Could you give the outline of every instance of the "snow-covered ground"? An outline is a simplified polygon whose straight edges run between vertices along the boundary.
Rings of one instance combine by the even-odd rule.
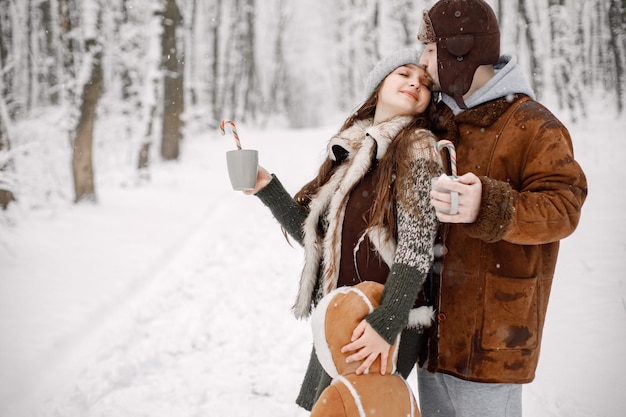
[[[256,198],[232,191],[227,179],[224,152],[234,148],[234,142],[211,131],[186,138],[180,163],[155,163],[148,183],[99,173],[98,203],[32,208],[13,206],[0,227],[0,417],[269,416],[306,416],[293,402],[307,362],[311,344],[309,323],[295,320],[290,311],[302,262],[302,249],[287,244],[276,222]],[[622,214],[626,196],[625,188],[619,179],[624,162],[626,119],[617,120],[613,112],[596,105],[590,120],[570,126],[578,158],[587,174],[591,190],[576,234],[563,241],[546,324],[542,354],[536,380],[524,388],[525,417],[619,417],[626,409],[626,217]],[[238,125],[244,148],[259,148],[261,164],[277,174],[292,193],[315,173],[326,140],[336,127],[302,131],[273,129],[259,132]],[[409,380],[415,386],[415,374]]]

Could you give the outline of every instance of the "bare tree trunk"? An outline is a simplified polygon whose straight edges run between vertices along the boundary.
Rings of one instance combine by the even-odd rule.
[[[10,50],[13,39],[12,38],[12,28],[10,16],[9,17],[10,12],[8,8],[0,8],[0,77],[2,81],[2,86],[0,92],[0,96],[5,97],[9,94],[7,90],[10,90],[10,84],[6,84],[6,80],[11,79],[11,73],[9,69],[8,61],[10,56]]]
[[[26,108],[30,110],[33,106],[34,99],[35,73],[33,58],[34,53],[33,48],[33,36],[32,11],[33,1],[29,0],[26,6],[26,26],[27,50],[26,57],[27,83]]]
[[[97,105],[101,89],[102,79],[101,52],[96,52],[93,56],[93,60],[91,64],[91,72],[90,81],[84,85],[81,100],[80,116],[73,144],[73,153],[72,166],[75,188],[75,202],[86,200],[96,201],[94,179],[92,153],[93,145],[93,137]]]
[[[13,161],[9,153],[11,148],[10,125],[11,121],[5,100],[5,97],[9,97],[13,93],[5,83],[5,77],[8,78],[7,74],[8,70],[7,60],[9,56],[8,48],[11,43],[11,28],[4,25],[9,22],[7,7],[0,10],[0,207],[5,210],[12,200],[14,202],[14,182],[11,180],[12,176]]]
[[[181,15],[175,0],[166,0],[162,23],[163,30],[162,41],[162,54],[164,74],[164,86],[162,128],[161,155],[165,160],[174,160],[178,158],[180,142],[182,138],[182,115],[184,107],[183,73],[177,38],[177,30],[181,22]]]
[[[397,6],[399,9],[399,20],[401,24],[402,28],[403,36],[403,40],[402,44],[408,46],[413,45],[416,41],[416,30],[415,26],[410,18],[410,11],[413,4],[413,0],[404,0]],[[376,7],[378,10],[378,3]],[[387,55],[385,54],[379,54],[382,55]]]
[[[616,103],[619,115],[624,111],[625,89],[624,85],[625,75],[624,65],[626,64],[626,54],[624,42],[625,41],[624,32],[624,10],[619,0],[611,0],[609,11],[609,24],[610,32],[609,45],[613,55],[615,64]]]
[[[197,73],[196,71],[197,67],[196,63],[197,57],[195,53],[195,47],[198,42],[196,27],[196,19],[198,15],[198,0],[188,0],[188,6],[186,12],[187,19],[185,22],[185,40],[184,44],[186,61],[184,67],[185,81],[187,93],[187,107],[196,106],[198,103],[198,90]]]
[[[343,91],[339,95],[338,107],[344,109],[351,109],[356,102],[362,99],[362,87],[369,71],[380,58],[380,55],[386,55],[391,51],[385,51],[379,54],[377,46],[377,39],[379,35],[378,20],[378,11],[379,5],[377,0],[343,0],[338,6],[339,21],[337,23],[337,40],[340,52],[339,56],[340,76],[340,87]],[[416,42],[414,34],[412,42]],[[403,6],[398,4],[398,8]],[[402,15],[402,11],[397,12]]]
[[[157,57],[160,57],[160,31],[162,19],[162,10],[156,7],[153,11],[149,29],[148,44],[148,50],[147,73],[147,78],[141,104],[142,113],[141,126],[142,132],[137,167],[141,178],[149,179],[149,171],[151,151],[155,136],[155,124],[157,120],[159,99],[161,96],[160,92],[162,85],[162,78],[160,70],[161,64]]]
[[[349,108],[353,105],[352,94],[352,86],[350,68],[352,58],[353,59],[350,45],[348,45],[349,34],[347,29],[349,22],[349,18],[351,15],[350,7],[347,0],[339,0],[335,3],[337,8],[337,19],[334,26],[336,33],[337,44],[339,51],[338,60],[339,66],[338,83],[339,93],[337,97],[339,108]]]
[[[286,27],[288,18],[285,13],[284,0],[278,0],[278,13],[275,15],[276,21],[273,26],[275,27],[273,55],[275,56],[272,62],[273,67],[271,72],[273,75],[270,84],[273,88],[270,88],[266,109],[268,116],[272,114],[282,114],[289,108],[289,104],[290,90],[284,44]]]
[[[495,2],[494,9],[497,15],[497,19],[500,24],[501,25],[502,25],[503,19],[503,9],[502,4],[503,0],[496,0]]]
[[[11,148],[10,137],[10,120],[3,96],[0,96],[0,208],[5,210],[11,202],[15,200],[13,192],[15,185],[13,170],[13,160],[9,152]],[[2,89],[3,82],[0,79],[0,89]]]
[[[79,122],[77,126],[73,142],[73,152],[72,167],[75,189],[75,202],[86,201],[95,201],[96,197],[94,181],[92,153],[94,128],[96,116],[96,109],[101,91],[103,74],[102,65],[102,48],[96,37],[86,40],[86,56],[84,62],[89,68],[89,78],[82,87]]]
[[[44,47],[46,57],[56,57],[54,35],[56,31],[53,27],[53,20],[52,16],[53,12],[51,1],[39,2],[39,9],[41,16],[41,21],[44,32]],[[43,76],[47,93],[44,94],[46,101],[52,104],[58,104],[60,100],[59,96],[57,67],[52,59],[43,59]]]
[[[129,66],[125,65],[120,74],[122,83],[121,86],[121,95],[124,101],[132,101],[133,97],[133,80],[131,76]],[[119,14],[119,22],[117,22],[117,31],[121,27],[126,27],[129,22],[127,0],[121,0],[120,6],[121,10]],[[127,48],[125,44],[123,48]],[[124,52],[127,52],[126,49],[124,49]]]
[[[139,151],[137,167],[141,177],[146,179],[149,178],[148,169],[150,165],[150,156],[154,132],[154,125],[157,115],[157,89],[160,84],[158,78],[151,78],[148,82],[147,88],[151,90],[147,93],[150,99],[143,103],[145,107],[144,127],[144,131]]]
[[[74,0],[58,0],[61,29],[61,36],[62,44],[60,57],[62,60],[63,76],[63,81],[67,81],[74,80],[76,76],[74,53],[75,49],[74,40],[72,33],[74,29],[71,13],[75,8],[75,4]],[[63,90],[62,98],[67,103],[73,103],[75,96],[74,88],[70,87]],[[69,82],[67,84],[72,85]]]
[[[541,98],[543,91],[543,80],[544,74],[543,61],[541,54],[542,50],[539,46],[539,42],[537,41],[537,37],[539,34],[538,23],[531,17],[530,10],[531,5],[528,0],[519,0],[519,12],[527,28],[525,32],[527,42],[530,55],[530,63],[533,73],[533,77],[530,78],[531,85],[537,96]]]
[[[219,90],[217,81],[219,76],[219,53],[220,51],[219,46],[220,42],[219,29],[219,18],[222,13],[222,0],[215,0],[214,15],[218,17],[210,23],[210,32],[212,40],[212,52],[208,78],[209,80],[209,103],[212,114],[212,118],[217,127],[220,121]]]
[[[255,39],[255,0],[244,0],[244,16],[246,23],[246,30],[244,38],[244,60],[242,64],[245,66],[246,77],[249,84],[244,87],[240,86],[240,90],[243,96],[243,111],[242,120],[255,119],[259,111],[260,96],[258,86],[258,80],[256,68]]]
[[[226,117],[236,121],[243,121],[255,119],[259,110],[258,104],[261,100],[256,69],[255,44],[254,32],[255,20],[254,16],[255,8],[254,0],[238,0],[230,5],[230,9],[228,14],[230,34],[227,38],[221,70],[221,76],[222,82],[219,108],[222,118]]]
[[[578,48],[571,47],[577,40],[572,38],[573,34],[579,35],[576,30],[571,30],[571,27],[575,29],[578,24],[578,19],[572,21],[571,16],[578,16],[572,11],[571,15],[568,15],[568,10],[564,4],[564,0],[549,0],[549,16],[550,16],[552,59],[554,67],[553,72],[554,87],[558,98],[560,107],[569,109],[572,120],[576,121],[579,115],[583,117],[586,115],[585,104],[581,90],[582,86],[582,77],[571,69],[575,67],[574,62],[579,62],[574,54],[578,53]]]

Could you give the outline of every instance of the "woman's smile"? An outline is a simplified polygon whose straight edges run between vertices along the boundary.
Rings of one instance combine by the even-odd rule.
[[[416,101],[419,101],[419,97],[413,92],[409,90],[401,90],[400,92],[410,97]]]

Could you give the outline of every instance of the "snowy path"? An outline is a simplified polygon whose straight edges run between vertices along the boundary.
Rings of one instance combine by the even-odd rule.
[[[154,179],[161,191],[172,192],[191,183],[197,184],[192,191],[204,193],[204,197],[189,198],[180,193],[171,198],[184,200],[158,214],[153,212],[155,200],[145,207],[140,203],[129,201],[134,219],[122,219],[111,211],[111,201],[120,198],[117,191],[105,192],[100,207],[113,217],[108,222],[137,223],[161,230],[151,236],[140,231],[135,242],[128,242],[128,231],[111,231],[111,243],[106,233],[110,223],[95,231],[101,221],[97,207],[80,207],[70,215],[85,213],[81,221],[33,222],[33,228],[43,233],[73,235],[82,233],[101,236],[100,248],[118,246],[117,250],[105,251],[90,265],[105,269],[87,279],[97,286],[94,294],[85,286],[70,289],[78,294],[67,298],[71,305],[58,305],[63,296],[50,295],[51,316],[38,318],[31,331],[12,331],[20,336],[7,348],[5,357],[22,357],[14,365],[2,360],[0,370],[11,383],[0,389],[3,399],[0,410],[12,415],[156,415],[189,415],[191,409],[205,416],[208,411],[234,415],[246,414],[255,409],[271,411],[273,415],[294,415],[293,399],[309,353],[309,329],[307,324],[295,321],[288,312],[296,290],[294,275],[300,268],[301,252],[287,245],[278,226],[256,199],[229,190],[223,164],[223,149],[231,146],[212,143],[206,137],[188,144],[192,168],[167,167],[165,175]],[[139,245],[144,246],[123,279],[118,277],[116,266],[106,261],[136,250]],[[35,290],[22,280],[3,287],[23,294],[28,304],[38,297],[39,286]],[[26,322],[36,306],[16,302],[14,308],[4,307],[17,321]],[[27,229],[17,231],[15,252],[34,253]],[[58,272],[49,288],[71,284],[67,266],[57,265]],[[55,256],[69,257],[74,249],[70,243]],[[57,327],[45,335],[35,335],[38,327]],[[50,281],[46,271],[32,280]],[[277,378],[277,372],[291,374],[290,378]],[[11,333],[11,322],[0,322]],[[55,288],[59,295],[68,288]],[[38,349],[37,342],[50,346]],[[136,219],[142,212],[146,213],[146,218]],[[167,222],[178,223],[178,227],[169,226]],[[295,160],[291,169],[300,168]],[[8,261],[19,264],[19,257]],[[136,190],[143,202],[142,190]]]
[[[40,415],[54,415],[51,410],[58,410],[59,415],[96,416],[249,415],[250,411],[261,408],[272,415],[293,415],[292,399],[296,388],[289,380],[272,377],[272,365],[291,369],[295,378],[302,373],[306,355],[308,327],[292,320],[287,311],[292,293],[292,286],[284,285],[285,271],[276,270],[276,282],[268,282],[257,273],[256,257],[246,261],[246,249],[229,246],[230,240],[214,231],[223,230],[224,222],[232,221],[226,206],[220,205],[198,228],[188,241],[162,266],[151,285],[118,312],[99,333],[87,351],[97,353],[89,361],[65,395],[46,404]],[[284,246],[277,228],[274,239],[266,239],[266,257],[271,264],[280,265],[277,255],[286,251],[268,251],[272,246]],[[275,300],[284,300],[282,308],[266,307]],[[237,230],[237,240],[246,238],[242,230]],[[288,257],[298,259],[292,249]],[[301,338],[291,337],[299,331]],[[292,261],[288,268],[298,267]]]
[[[10,383],[0,387],[0,417],[257,416],[261,417],[306,416],[293,403],[310,351],[309,323],[294,320],[289,311],[295,293],[302,257],[301,249],[288,246],[274,220],[257,200],[229,190],[222,153],[232,145],[203,137],[187,141],[183,164],[159,166],[150,184],[128,190],[102,187],[100,205],[75,207],[46,218],[25,215],[20,226],[6,239],[12,253],[0,251],[0,332],[4,335],[0,352],[0,378]],[[626,399],[621,392],[626,384],[626,281],[622,273],[626,264],[626,218],[613,215],[615,201],[626,202],[626,189],[616,182],[620,159],[614,149],[624,149],[620,135],[625,123],[606,122],[605,147],[592,146],[598,129],[577,126],[577,156],[589,175],[591,191],[578,232],[563,242],[544,335],[544,344],[536,381],[524,388],[525,417],[619,417],[626,408]],[[276,173],[291,192],[313,175],[327,130],[248,132],[239,128],[246,145],[260,149],[261,163]]]

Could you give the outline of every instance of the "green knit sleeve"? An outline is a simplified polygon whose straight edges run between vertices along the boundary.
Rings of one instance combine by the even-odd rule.
[[[265,205],[268,207],[275,218],[288,234],[294,238],[298,243],[302,245],[302,225],[307,215],[307,211],[298,206],[274,174],[272,174],[272,179],[267,186],[262,189],[255,194],[261,201]]]
[[[420,272],[418,268],[396,263],[393,264],[387,279],[383,292],[382,300],[380,306],[366,317],[367,322],[391,345],[397,336],[408,323],[409,313],[412,307],[426,277],[426,272]]]
[[[404,178],[398,178],[401,196],[396,201],[396,211],[397,247],[384,290],[381,305],[365,319],[387,342],[392,343],[396,337],[407,324],[410,311],[423,284],[434,257],[433,248],[436,235],[439,224],[434,209],[430,204],[430,181],[441,169],[440,163],[432,158],[432,148],[427,142],[416,149],[416,156],[412,164],[410,173]]]

